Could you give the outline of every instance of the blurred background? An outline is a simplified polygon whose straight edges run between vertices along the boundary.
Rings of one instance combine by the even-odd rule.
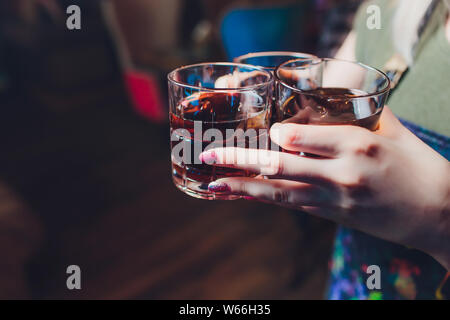
[[[250,52],[272,50],[292,50],[332,57],[350,29],[353,15],[361,1],[343,0],[251,1],[211,0],[1,0],[0,8],[0,298],[166,299],[320,299],[324,297],[335,225],[290,210],[249,201],[207,201],[191,198],[177,190],[171,181],[166,76],[169,71],[181,65],[205,61],[230,61],[236,56]],[[66,286],[66,267],[77,264],[82,270],[82,289],[69,291]],[[76,3],[81,9],[81,30],[68,30],[66,7]]]

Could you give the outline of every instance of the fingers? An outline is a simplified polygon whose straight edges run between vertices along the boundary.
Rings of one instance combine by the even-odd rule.
[[[214,164],[219,166],[236,168],[250,171],[255,173],[273,178],[280,178],[310,183],[329,183],[330,179],[336,174],[334,159],[324,159],[316,160],[291,154],[267,150],[255,149],[233,148],[218,148],[201,153],[199,157],[201,161],[210,164]]]
[[[300,209],[309,214],[353,227],[354,223],[350,220],[351,216],[342,211],[339,207],[340,199],[337,194],[319,186],[292,181],[282,180],[270,180],[247,178],[223,178],[209,184],[208,188],[212,192],[217,192],[223,194],[230,194],[243,196],[245,199],[261,201],[261,202],[274,204],[293,209]]]
[[[223,178],[209,184],[209,191],[243,196],[262,201],[291,207],[312,206],[330,206],[337,202],[327,190],[318,186],[293,181],[281,180],[268,180],[248,178]]]
[[[341,126],[307,125],[288,123],[275,123],[270,130],[270,136],[273,141],[284,149],[292,151],[296,151],[314,154],[326,157],[333,158],[337,157],[344,152],[347,143],[350,137],[355,138],[360,134],[364,134],[366,130],[362,128],[351,126]]]

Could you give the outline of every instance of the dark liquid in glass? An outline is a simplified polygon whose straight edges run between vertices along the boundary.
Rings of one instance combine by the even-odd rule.
[[[360,90],[343,88],[318,88],[309,90],[304,93],[295,93],[286,99],[281,108],[283,121],[304,124],[333,125],[354,125],[366,128],[374,132],[378,127],[379,118],[381,114],[381,107],[375,98],[371,97],[356,98],[367,93]]]
[[[223,177],[256,176],[248,171],[221,167],[200,163],[198,159],[200,153],[204,151],[207,146],[214,142],[217,147],[232,146],[250,148],[267,148],[267,132],[269,117],[268,109],[263,106],[248,106],[248,100],[243,108],[238,94],[220,93],[203,93],[194,95],[182,101],[176,114],[170,112],[170,122],[171,136],[176,137],[178,141],[171,141],[172,150],[182,141],[186,147],[178,155],[172,152],[172,162],[173,178],[177,187],[181,188],[186,192],[192,191],[193,195],[204,194],[204,198],[221,199],[220,195],[210,193],[207,188],[209,183]],[[223,137],[218,139],[205,138],[204,134],[209,129],[217,129]],[[239,128],[245,133],[249,135],[237,134],[230,136],[230,132],[237,132]],[[201,132],[194,132],[195,125],[198,127],[201,122]],[[184,155],[185,151],[189,152],[189,156]],[[259,97],[255,96],[255,103]],[[181,131],[175,129],[186,129]],[[227,199],[230,197],[222,197]]]

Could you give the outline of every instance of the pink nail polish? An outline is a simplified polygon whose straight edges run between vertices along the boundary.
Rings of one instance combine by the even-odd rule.
[[[214,163],[217,159],[216,153],[213,151],[205,151],[207,152],[202,152],[199,156],[200,161],[204,162],[205,163],[210,164]]]
[[[209,191],[214,192],[228,193],[231,192],[231,188],[225,183],[221,182],[213,182],[208,185],[208,187]]]

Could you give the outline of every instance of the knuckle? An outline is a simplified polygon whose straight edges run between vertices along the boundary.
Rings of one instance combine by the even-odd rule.
[[[261,172],[267,175],[280,176],[282,176],[284,173],[284,166],[282,161],[280,161],[278,154],[275,154],[271,156],[269,167],[264,171],[266,172]]]
[[[246,183],[243,181],[241,181],[241,183],[240,181],[236,187],[237,191],[238,191],[243,194],[249,194],[249,189],[248,191],[247,183]]]
[[[377,140],[373,137],[367,135],[357,140],[357,142],[352,144],[351,150],[352,154],[358,157],[373,158],[377,158],[380,152],[380,145]]]
[[[283,162],[278,159],[277,158],[274,162],[274,164],[276,175],[282,176],[284,174],[285,170],[284,171],[284,166]]]
[[[345,170],[343,170],[339,183],[347,190],[350,191],[363,187],[367,184],[367,179],[363,173],[356,168],[358,167],[352,166],[348,166],[350,167]]]
[[[368,201],[370,202],[374,195],[374,192],[371,185],[371,176],[364,167],[366,166],[361,167],[361,161],[353,157],[351,160],[347,159],[344,164],[339,165],[339,177],[335,180],[340,191],[341,199],[343,202],[341,207],[350,212],[359,205]]]
[[[359,204],[364,203],[373,199],[374,194],[371,188],[369,178],[363,173],[354,170],[349,172],[342,174],[339,183],[342,196],[343,202],[341,207],[350,212],[354,209],[356,209]]]
[[[279,188],[275,188],[273,191],[273,195],[272,196],[274,201],[278,203],[285,204],[289,203],[289,195],[287,191]]]

